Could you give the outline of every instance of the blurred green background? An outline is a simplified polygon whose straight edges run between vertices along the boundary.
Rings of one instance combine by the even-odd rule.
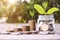
[[[47,1],[48,1],[49,5],[48,4],[47,10],[52,7],[58,7],[60,10],[60,0],[27,0],[29,1],[25,0],[23,2],[20,0],[16,1],[18,2],[14,4],[8,4],[10,3],[6,1],[5,3],[4,0],[2,1],[0,1],[0,18],[3,17],[7,17],[8,19],[7,18],[7,23],[27,23],[29,19],[30,20],[33,20],[31,19],[36,20],[38,19],[38,15],[41,15],[39,14],[38,13],[34,8],[34,4],[40,4],[41,6],[42,2]],[[54,13],[54,16],[56,23],[60,23],[60,11],[58,11]],[[33,11],[34,15],[33,18],[30,14],[30,11]]]

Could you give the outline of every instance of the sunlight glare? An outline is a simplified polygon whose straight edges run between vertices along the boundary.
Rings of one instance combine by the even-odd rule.
[[[13,4],[17,1],[15,0],[10,0],[8,2],[11,4]]]

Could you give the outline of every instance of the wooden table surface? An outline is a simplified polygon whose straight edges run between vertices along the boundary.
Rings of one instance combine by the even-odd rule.
[[[25,40],[32,39],[40,39],[38,40],[43,39],[60,39],[60,35],[43,35],[33,34],[29,35],[23,34],[25,35],[0,35],[0,39],[27,39]]]
[[[29,39],[34,40],[32,39],[36,40],[35,39],[41,40],[39,39],[60,39],[60,34],[57,34],[45,35],[33,34],[28,35],[24,34],[25,35],[0,35],[0,39],[19,39],[23,40],[24,39],[29,40],[27,39],[31,40]],[[14,28],[14,25],[16,28],[16,26],[20,27],[20,25],[28,25],[26,24],[17,24],[19,25],[13,24],[0,24],[0,31],[2,31],[4,29],[9,27]],[[55,29],[56,33],[60,33],[60,24],[56,24],[55,27],[56,25]]]

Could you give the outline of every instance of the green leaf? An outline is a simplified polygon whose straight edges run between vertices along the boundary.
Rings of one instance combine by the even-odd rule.
[[[47,11],[47,14],[51,14],[55,12],[55,11],[59,11],[59,9],[55,7],[52,8]]]
[[[23,22],[26,23],[26,20],[23,19]]]
[[[38,12],[40,14],[45,14],[46,13],[44,9],[43,9],[41,5],[35,4],[34,7]]]
[[[48,5],[48,1],[44,1],[43,3],[42,1],[42,7],[43,5],[44,9],[46,9]]]
[[[34,15],[34,11],[30,11],[30,14],[33,18]]]

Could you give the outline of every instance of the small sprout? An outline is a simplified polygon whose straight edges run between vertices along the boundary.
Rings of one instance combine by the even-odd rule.
[[[23,19],[23,22],[26,23],[26,20]]]
[[[30,14],[33,18],[34,15],[34,11],[30,11]]]
[[[45,10],[48,6],[48,1],[44,1],[43,3],[42,1],[42,5]]]
[[[50,9],[46,12],[46,10],[44,10],[44,9],[41,5],[37,4],[35,4],[34,7],[38,12],[40,14],[51,14],[56,11],[58,11],[60,10],[56,7],[54,7]]]

